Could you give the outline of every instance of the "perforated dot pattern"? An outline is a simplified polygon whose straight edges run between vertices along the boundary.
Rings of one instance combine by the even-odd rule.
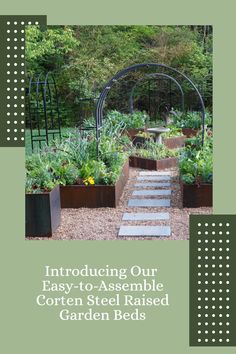
[[[46,26],[46,16],[0,16],[0,29],[1,33],[0,40],[0,45],[1,49],[0,54],[0,76],[1,80],[0,91],[1,98],[0,109],[0,147],[23,146],[25,145],[25,111],[26,107],[25,96],[26,79],[25,64],[25,30],[26,26],[33,25]]]
[[[234,235],[236,228],[236,216],[232,215],[211,215],[207,216],[197,215],[190,216],[190,345],[205,346],[230,346],[235,345],[235,337],[233,334],[235,323],[235,306],[234,302],[235,296],[235,283],[233,275],[235,267],[234,254],[236,250],[236,244]]]

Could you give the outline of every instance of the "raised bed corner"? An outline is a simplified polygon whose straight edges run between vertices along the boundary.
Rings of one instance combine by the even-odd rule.
[[[129,161],[130,167],[134,167],[143,169],[152,170],[162,170],[170,168],[177,167],[178,163],[178,162],[177,158],[173,157],[174,158],[167,158],[159,160],[154,160],[140,157],[134,156],[130,156]]]
[[[163,139],[163,142],[166,147],[170,149],[175,149],[184,147],[186,138],[186,136],[175,136],[177,137],[172,137]]]
[[[120,176],[118,180],[115,185],[91,185],[93,186],[76,185],[60,186],[61,202],[61,208],[79,208],[83,207],[90,208],[111,207],[115,208],[118,204],[124,188],[129,176],[129,165],[128,160],[124,165]]]
[[[213,188],[212,184],[207,184],[207,183],[199,185],[193,184],[194,185],[188,184],[186,184],[181,181],[181,186],[183,201],[183,207],[189,208],[208,207],[212,207],[213,201]]]
[[[199,129],[183,128],[182,127],[182,132],[185,136],[186,137],[188,138],[193,137],[198,135],[196,134],[198,134],[200,130]]]
[[[58,227],[60,225],[61,215],[60,190],[58,185],[52,191],[47,193],[33,194],[27,193],[25,201],[25,209],[26,219],[25,230],[26,236],[37,237],[48,237],[52,236],[52,234]]]

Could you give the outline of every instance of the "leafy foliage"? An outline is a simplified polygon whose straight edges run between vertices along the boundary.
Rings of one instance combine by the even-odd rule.
[[[178,128],[183,128],[200,129],[202,124],[202,117],[201,112],[192,111],[188,111],[183,113],[177,111],[173,118],[173,124]],[[212,125],[212,116],[209,112],[205,112],[205,125],[208,126]]]
[[[132,154],[141,157],[156,160],[165,159],[163,158],[173,157],[177,156],[178,152],[177,151],[168,149],[165,145],[161,144],[158,144],[151,139],[150,140],[146,140],[143,144],[135,148]]]
[[[104,125],[100,136],[99,151],[99,161],[96,157],[96,141],[94,131],[90,131],[86,133],[82,133],[79,131],[75,131],[68,133],[66,138],[59,142],[54,141],[51,145],[41,150],[40,154],[31,154],[26,160],[26,191],[30,193],[38,193],[52,190],[55,186],[59,184],[63,185],[80,184],[87,186],[95,184],[114,184],[117,180],[121,172],[123,166],[128,157],[128,151],[131,147],[129,138],[122,136],[122,130],[118,126],[111,129],[109,121]]]
[[[41,31],[36,26],[31,26],[27,29],[26,56],[27,70],[29,74],[51,71],[55,71],[60,96],[63,115],[63,124],[68,126],[72,115],[74,120],[79,115],[80,99],[86,97],[93,98],[97,97],[105,83],[117,72],[125,67],[136,63],[149,62],[163,63],[177,68],[189,76],[200,89],[204,91],[204,96],[208,97],[212,96],[211,88],[207,87],[205,78],[212,70],[212,30],[205,31],[205,26],[119,26],[48,26],[47,30]],[[112,107],[115,108],[120,101],[120,93],[116,92],[112,97]],[[85,107],[87,111],[92,112],[93,103]],[[67,116],[66,111],[70,112]]]
[[[50,165],[48,162],[44,160],[44,157],[39,154],[34,154],[30,158],[26,160],[26,192],[28,193],[32,193],[49,192],[58,184],[56,180]]]
[[[168,125],[168,127],[170,130],[169,132],[162,134],[162,137],[165,138],[169,138],[173,137],[182,136],[183,134],[181,128],[177,127],[176,125],[172,124],[173,125]]]
[[[70,56],[74,50],[78,49],[79,45],[79,41],[74,37],[74,33],[73,29],[68,26],[56,26],[52,28],[48,27],[48,30],[42,31],[36,26],[29,26],[26,33],[27,37],[26,54],[27,66],[27,70],[29,74],[51,71],[59,71],[61,67],[63,67],[69,62]]]
[[[106,119],[109,124],[109,126],[119,126],[125,130],[132,129],[140,129],[147,125],[150,119],[148,115],[144,112],[136,111],[132,114],[125,114],[115,110],[108,112],[108,113],[105,119]]]
[[[195,184],[208,183],[212,183],[213,175],[213,157],[212,150],[213,148],[212,137],[206,137],[204,146],[203,147],[199,144],[194,147],[189,145],[183,150],[179,160],[179,166],[180,170],[181,178],[185,183],[190,184],[197,183]]]

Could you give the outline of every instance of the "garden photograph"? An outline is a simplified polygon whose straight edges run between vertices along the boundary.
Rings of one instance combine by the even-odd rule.
[[[45,27],[29,26],[26,31],[25,61],[27,78],[26,83],[25,174],[25,240],[189,240],[189,215],[194,214],[212,214],[213,193],[213,29],[208,25],[185,25],[173,26],[145,25],[70,25]]]

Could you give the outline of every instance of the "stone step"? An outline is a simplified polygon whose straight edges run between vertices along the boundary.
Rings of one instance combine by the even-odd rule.
[[[165,189],[161,190],[156,189],[154,190],[150,189],[148,190],[138,190],[133,191],[132,195],[135,196],[158,196],[171,195],[171,190],[163,190]]]
[[[169,226],[121,226],[119,232],[118,236],[144,236],[148,237],[150,236],[155,237],[166,236],[170,236],[171,232],[171,230]]]
[[[128,207],[170,207],[170,199],[130,199],[128,202]]]
[[[141,221],[158,220],[168,220],[170,216],[169,213],[124,213],[122,220],[125,221]]]
[[[169,187],[172,185],[168,182],[155,182],[157,183],[153,182],[143,182],[141,183],[135,183],[134,186],[137,187],[144,187],[142,188],[149,187]]]
[[[166,175],[160,175],[158,176],[138,176],[137,179],[139,181],[165,181],[163,180],[167,181],[170,181],[171,179],[171,177]]]
[[[141,176],[143,176],[156,175],[154,176],[159,175],[171,175],[171,172],[165,171],[141,171],[139,174]]]

